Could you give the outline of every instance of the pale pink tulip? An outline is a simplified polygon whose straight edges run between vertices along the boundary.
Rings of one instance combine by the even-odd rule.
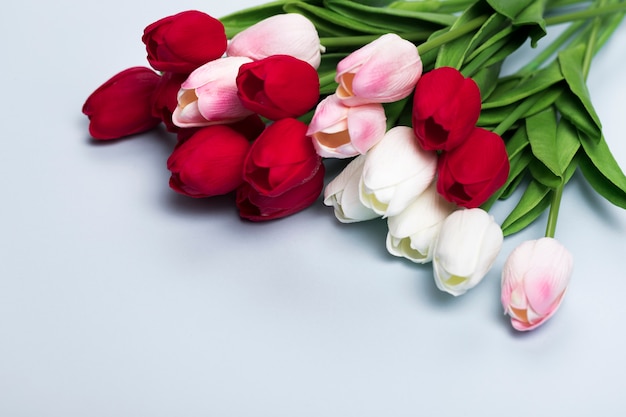
[[[572,256],[563,245],[553,238],[541,238],[541,239],[523,242],[509,256],[503,268],[501,301],[505,311],[511,318],[511,324],[516,330],[523,331],[531,330],[541,325],[554,314],[559,307],[571,277],[573,262]]]
[[[178,96],[178,105],[172,116],[173,123],[182,128],[204,126],[221,123],[228,123],[241,120],[253,113],[242,105],[237,95],[236,79],[240,66],[251,61],[248,57],[225,57],[208,63],[194,70],[182,84]]]
[[[320,102],[317,107],[306,134],[312,137],[314,145],[318,154],[323,157],[336,158],[346,158],[365,153],[382,139],[386,130],[386,118],[383,106],[379,104],[370,104],[354,107],[345,106],[335,95],[331,95]]]
[[[395,34],[385,34],[376,40],[355,51],[337,64],[336,82],[340,84],[337,89],[337,95],[348,105],[352,106],[367,103],[383,103],[394,102],[409,96],[414,89],[423,69],[422,61],[414,44],[401,38]]]
[[[241,56],[250,58],[255,61],[263,59],[273,55],[289,55],[307,62],[316,69],[320,66],[322,48],[317,30],[310,20],[300,14],[294,13],[288,13],[271,16],[251,26],[234,36],[229,43],[226,53],[229,56]]]

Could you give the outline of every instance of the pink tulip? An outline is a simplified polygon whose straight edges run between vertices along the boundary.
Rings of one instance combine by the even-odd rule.
[[[319,103],[308,129],[307,134],[313,138],[313,142],[318,154],[323,157],[346,158],[365,153],[382,139],[386,130],[386,117],[382,104],[369,104],[353,107],[349,107],[343,104],[336,95],[330,95]]]
[[[255,61],[263,59],[273,55],[289,55],[307,62],[316,69],[320,66],[322,49],[317,31],[312,22],[302,15],[293,13],[275,15],[265,19],[235,35],[229,44],[226,52],[228,56],[248,57]]]
[[[385,103],[398,101],[410,95],[422,73],[423,66],[418,51],[414,44],[401,38],[395,34],[387,34],[357,50],[338,63],[336,80],[339,84],[337,95],[348,105],[352,106],[367,103]]]
[[[552,238],[542,238],[538,240],[527,241],[518,246],[509,256],[504,266],[502,274],[502,289],[501,300],[505,311],[511,318],[511,324],[516,330],[523,331],[531,330],[541,325],[555,313],[561,302],[571,276],[573,260],[571,254],[556,240]]]
[[[248,58],[240,57],[225,57],[208,63],[194,70],[182,84],[178,96],[178,105],[172,116],[173,123],[180,127],[191,127],[204,126],[221,123],[228,123],[240,120],[254,113],[245,108],[238,97],[238,91],[236,81],[240,66],[252,61]]]

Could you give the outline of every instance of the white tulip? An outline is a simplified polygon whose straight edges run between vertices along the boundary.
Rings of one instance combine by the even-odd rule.
[[[436,184],[434,180],[431,185],[411,204],[399,214],[388,218],[388,231],[386,243],[387,249],[392,255],[406,258],[416,263],[426,263],[432,261],[434,244],[438,235],[443,222],[458,206],[445,200],[436,190]]]
[[[503,232],[492,216],[480,208],[456,210],[444,220],[434,249],[433,260],[433,266],[435,281],[438,288],[455,296],[461,295],[478,284],[488,272],[500,251],[503,241]]]
[[[437,163],[437,152],[423,150],[418,143],[412,128],[405,126],[396,126],[388,131],[380,142],[368,151],[366,155],[359,190],[361,202],[378,214],[385,217],[397,215],[416,199],[431,183],[435,174]]]
[[[334,207],[334,213],[338,220],[343,223],[349,223],[369,220],[380,216],[372,210],[361,203],[359,196],[359,184],[365,160],[365,156],[361,155],[354,159],[343,169],[341,173],[326,186],[324,193],[324,203],[325,205]]]

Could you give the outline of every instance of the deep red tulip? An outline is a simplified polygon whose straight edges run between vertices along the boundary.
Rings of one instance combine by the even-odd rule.
[[[317,155],[311,140],[306,134],[307,125],[297,120],[288,118],[280,120],[268,126],[252,145],[244,165],[244,180],[262,195],[273,197],[277,196],[307,181],[317,173],[321,166],[321,157]]]
[[[152,113],[152,96],[160,80],[160,76],[148,67],[132,67],[118,73],[95,90],[87,99],[83,106],[82,111],[90,119],[89,130],[92,137],[103,140],[119,138],[143,132],[151,129],[161,122],[160,118],[154,117]]]
[[[200,129],[189,138],[179,143],[167,161],[167,167],[171,172],[170,187],[177,192],[192,197],[206,197],[226,194],[234,190],[241,185],[243,181],[242,172],[244,160],[250,146],[248,141],[244,136],[228,126],[222,125],[215,125]]]
[[[238,95],[244,106],[249,109],[270,120],[276,120],[289,117],[299,117],[313,108],[319,99],[320,82],[316,69],[306,62],[287,55],[274,55],[261,60],[241,65],[237,79]]]
[[[509,172],[509,161],[504,143],[500,136],[485,129],[476,127],[464,143],[451,151],[442,153],[439,158],[438,165],[437,191],[446,199],[463,207],[474,208],[482,204],[506,182]]]
[[[448,151],[460,145],[473,130],[480,114],[481,106],[480,90],[475,82],[470,78],[465,78],[458,70],[448,67],[440,67],[424,74],[417,83],[414,95],[412,120],[415,133],[418,140],[422,147],[427,150],[441,150]]]
[[[152,112],[154,116],[160,118],[165,125],[168,131],[177,132],[180,128],[172,123],[172,115],[178,104],[178,93],[181,88],[181,84],[187,79],[187,74],[181,73],[166,72],[162,74],[161,79],[157,86],[152,99]]]
[[[163,18],[147,26],[144,30],[142,40],[145,45],[148,54],[147,59],[152,67],[160,71],[168,71],[188,74],[198,67],[223,55],[227,46],[227,40],[223,24],[218,20],[200,11],[190,10]]]
[[[276,219],[288,216],[298,212],[308,207],[315,202],[321,193],[324,185],[324,167],[322,164],[313,177],[281,194],[275,197],[264,196],[260,193],[249,184],[245,183],[237,190],[236,203],[239,210],[240,217],[253,221],[263,221]]]

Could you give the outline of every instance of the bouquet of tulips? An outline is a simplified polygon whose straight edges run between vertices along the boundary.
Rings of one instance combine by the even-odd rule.
[[[417,263],[432,263],[436,287],[457,297],[478,284],[491,268],[502,247],[504,237],[524,229],[549,209],[545,237],[523,243],[509,255],[502,272],[502,304],[515,330],[533,330],[554,314],[561,302],[572,274],[572,256],[554,237],[562,191],[577,168],[597,192],[614,204],[626,209],[626,178],[607,147],[585,83],[593,57],[620,24],[626,10],[625,1],[535,0],[427,0],[419,1],[281,0],[248,9],[218,19],[200,11],[184,11],[147,25],[143,35],[149,67],[133,67],[118,73],[91,94],[83,107],[93,139],[108,140],[135,135],[162,125],[177,138],[167,163],[171,189],[189,197],[202,198],[233,193],[241,217],[253,221],[273,220],[296,213],[323,198],[340,222],[347,223],[384,219],[388,226],[386,245],[390,253]],[[513,74],[501,75],[504,60],[526,43],[537,49],[536,56]],[[514,195],[520,198],[503,223],[498,225],[488,210],[495,204]],[[325,166],[330,162],[342,164],[338,176],[326,178]],[[560,32],[549,44],[541,43],[548,30],[558,24]]]

